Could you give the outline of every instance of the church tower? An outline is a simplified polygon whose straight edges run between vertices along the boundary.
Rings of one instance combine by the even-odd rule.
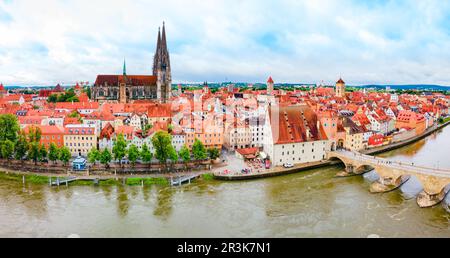
[[[161,35],[161,31],[158,32],[157,49],[154,58],[153,71],[153,75],[157,77],[157,96],[158,100],[164,103],[168,101],[172,95],[172,78],[171,73],[170,58],[167,46],[167,41],[165,28],[165,24],[163,22],[162,37]]]
[[[127,79],[126,68],[126,62],[124,59],[123,72],[123,81],[120,81],[119,84],[119,93],[120,97],[119,102],[124,104],[127,103],[126,86]]]
[[[267,95],[272,95],[274,90],[274,82],[272,78],[273,77],[269,77],[268,81],[267,82]]]
[[[345,98],[346,91],[346,87],[345,83],[342,79],[341,77],[338,82],[336,84],[336,96],[338,97]]]

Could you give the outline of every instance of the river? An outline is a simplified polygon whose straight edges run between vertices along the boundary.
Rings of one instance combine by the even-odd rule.
[[[333,177],[342,168],[330,167],[292,175],[244,182],[199,181],[190,185],[175,188],[158,186],[144,187],[98,187],[80,186],[53,188],[40,185],[23,185],[18,182],[0,181],[0,237],[67,237],[71,235],[83,237],[364,237],[375,235],[381,237],[450,237],[450,224],[449,195],[442,205],[427,209],[419,209],[414,196],[422,189],[420,184],[414,177],[398,191],[384,194],[369,194],[369,185],[378,178],[376,172],[371,172],[362,177],[337,178]],[[414,162],[421,165],[450,168],[449,148],[450,144],[450,126],[441,131],[412,145],[380,155],[395,160]]]

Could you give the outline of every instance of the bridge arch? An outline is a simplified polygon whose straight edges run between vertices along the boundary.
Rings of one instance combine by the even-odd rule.
[[[361,175],[369,172],[373,170],[374,170],[376,169],[372,166],[364,164],[362,164],[358,166],[354,169],[353,173],[359,175]]]

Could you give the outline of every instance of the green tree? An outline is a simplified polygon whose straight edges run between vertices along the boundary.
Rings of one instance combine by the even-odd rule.
[[[193,145],[192,152],[195,160],[197,161],[201,161],[207,159],[207,153],[206,149],[204,145],[200,140],[196,139]]]
[[[148,136],[148,132],[153,128],[153,125],[152,124],[148,124],[144,126],[143,133],[144,136]]]
[[[106,169],[107,168],[109,167],[109,163],[110,163],[112,159],[112,155],[110,151],[107,149],[105,149],[102,153],[101,151],[100,160],[101,164],[105,165]]]
[[[52,161],[55,165],[59,158],[59,150],[56,144],[55,143],[51,143],[49,147],[48,156],[50,161]]]
[[[208,149],[208,154],[211,160],[213,160],[213,161],[219,158],[220,156],[220,150],[216,148],[212,148]]]
[[[128,158],[132,165],[134,167],[138,158],[140,157],[140,153],[138,147],[135,145],[133,144],[129,147],[128,152]]]
[[[0,141],[4,141],[9,140],[13,142],[16,142],[20,128],[17,117],[11,114],[3,114],[5,115],[0,115]]]
[[[168,127],[168,132],[171,133],[173,132],[174,126],[171,124],[169,124]]]
[[[47,158],[48,154],[47,147],[46,149],[45,145],[40,145],[39,151],[40,153],[39,157],[41,162],[42,162]]]
[[[75,112],[74,110],[71,114],[70,113],[68,117],[73,118],[79,118],[80,117],[80,113],[79,115],[78,111],[75,110]]]
[[[180,150],[179,155],[180,157],[186,165],[191,161],[191,154],[187,146],[186,145]]]
[[[57,103],[58,99],[58,96],[55,94],[53,94],[49,96],[47,100],[49,103]]]
[[[153,137],[152,140],[153,146],[155,150],[155,155],[158,160],[163,164],[166,165],[171,151],[171,148],[173,148],[172,143],[172,136],[166,132],[162,131],[158,131]]]
[[[151,164],[152,158],[153,160],[153,155],[149,149],[149,148],[146,143],[142,146],[141,155],[142,161],[145,163]]]
[[[37,142],[31,142],[29,146],[28,155],[29,158],[34,161],[35,165],[37,165],[37,163],[40,159],[41,157],[41,153],[40,148],[41,150],[40,144]]]
[[[7,140],[3,142],[2,141],[1,148],[1,155],[3,158],[10,159],[14,152],[14,142],[10,141],[11,140]]]
[[[29,149],[29,143],[27,140],[27,138],[24,132],[21,132],[18,137],[17,142],[16,142],[14,151],[15,153],[15,159],[20,160],[22,160],[25,156],[27,153]]]
[[[70,150],[66,147],[62,147],[59,152],[60,153],[59,158],[59,160],[63,162],[65,167],[67,165],[71,158],[71,154]]]
[[[89,99],[91,99],[92,91],[91,92],[91,87],[87,86],[86,88],[85,86],[84,93],[86,93]]]
[[[88,153],[87,158],[88,156],[88,162],[94,165],[95,166],[97,161],[101,160],[100,159],[101,154],[100,151],[95,148],[94,148]]]
[[[126,142],[123,134],[119,134],[114,144],[112,151],[115,160],[120,162],[126,155],[127,142]]]
[[[179,158],[178,154],[174,147],[172,145],[169,149],[169,159],[170,159],[172,163],[177,163]]]
[[[33,126],[31,126],[29,130],[28,139],[30,143],[36,143],[40,142],[42,133],[41,134],[41,129],[37,127]]]

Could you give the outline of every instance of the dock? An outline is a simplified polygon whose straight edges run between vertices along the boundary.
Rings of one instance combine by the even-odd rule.
[[[77,181],[77,178],[75,177],[71,177],[67,178],[56,178],[56,179],[54,182],[52,178],[49,179],[49,182],[50,186],[54,186],[67,185],[72,182]]]
[[[174,178],[176,179],[172,178],[170,180],[171,186],[181,186],[183,184],[188,183],[190,184],[191,182],[199,177],[199,175],[188,175],[190,176],[185,176]]]

